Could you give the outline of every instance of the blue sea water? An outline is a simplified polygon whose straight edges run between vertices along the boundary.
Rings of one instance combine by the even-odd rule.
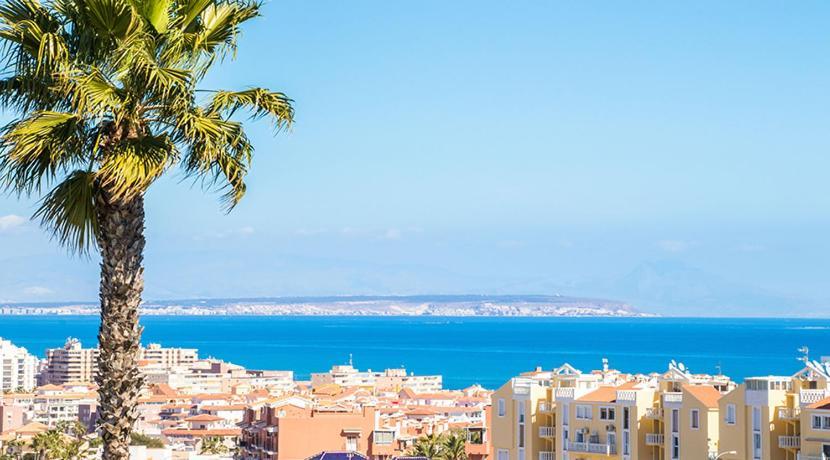
[[[813,356],[830,355],[830,320],[806,319],[590,318],[302,317],[173,317],[147,316],[142,319],[144,343],[157,342],[167,346],[198,348],[202,356],[211,356],[256,369],[286,369],[295,371],[297,378],[308,378],[310,372],[326,371],[331,365],[346,362],[351,353],[356,367],[378,370],[401,365],[418,374],[443,374],[446,388],[459,388],[476,383],[495,389],[512,376],[539,366],[549,369],[566,362],[584,370],[599,369],[603,357],[608,358],[612,367],[628,372],[664,371],[672,358],[683,362],[694,372],[716,373],[719,365],[724,373],[736,379],[754,375],[789,375],[799,370],[797,348],[808,345]],[[1,316],[0,335],[42,357],[45,349],[61,346],[67,336],[78,337],[87,347],[95,344],[99,319],[89,316]]]

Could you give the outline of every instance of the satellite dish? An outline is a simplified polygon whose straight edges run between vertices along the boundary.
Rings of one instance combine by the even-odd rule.
[[[681,362],[682,363],[678,363],[678,368],[683,372],[687,371],[685,365]]]
[[[672,367],[677,367],[677,364],[675,360],[671,360],[670,365]]]

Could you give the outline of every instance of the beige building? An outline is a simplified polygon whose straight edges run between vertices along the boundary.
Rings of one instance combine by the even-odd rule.
[[[496,460],[578,460],[601,459],[639,460],[707,460],[712,455],[718,455],[719,415],[719,399],[735,386],[726,377],[692,374],[683,365],[672,362],[665,374],[632,375],[609,369],[605,361],[602,370],[584,373],[566,364],[551,371],[536,370],[512,379],[493,394],[492,443]]]
[[[61,385],[72,382],[93,382],[97,371],[97,359],[99,351],[97,348],[83,348],[81,342],[77,339],[69,337],[62,348],[46,349],[46,364],[43,376],[43,383],[57,385]]]
[[[156,343],[151,343],[145,348],[141,348],[141,359],[155,363],[168,368],[181,365],[189,365],[194,363],[199,360],[197,349],[179,348],[165,348]]]
[[[386,369],[382,372],[375,372],[370,369],[366,371],[361,371],[355,368],[350,364],[344,365],[333,365],[329,371],[321,373],[311,373],[312,388],[317,388],[333,384],[343,388],[361,387],[380,392],[397,392],[407,387],[417,393],[428,393],[440,391],[442,387],[442,375],[420,375],[408,374],[405,368]]]

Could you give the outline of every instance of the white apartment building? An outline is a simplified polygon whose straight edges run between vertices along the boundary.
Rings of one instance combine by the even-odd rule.
[[[153,362],[159,364],[164,367],[168,368],[181,365],[187,365],[192,364],[199,360],[197,349],[181,348],[165,348],[156,343],[150,343],[146,348],[142,348],[141,353],[141,359]]]
[[[24,348],[16,346],[9,341],[0,338],[0,391],[5,392],[15,391],[21,389],[25,391],[31,391],[36,385],[36,379],[39,363],[39,359],[31,354]]]
[[[391,391],[396,392],[408,388],[418,393],[436,392],[442,390],[442,377],[438,375],[420,375],[408,374],[405,368],[387,369],[382,372],[374,372],[370,369],[366,371],[361,371],[355,368],[350,364],[345,365],[334,365],[328,372],[311,374],[312,387],[316,388],[324,385],[333,384],[343,387],[371,387],[378,391]]]

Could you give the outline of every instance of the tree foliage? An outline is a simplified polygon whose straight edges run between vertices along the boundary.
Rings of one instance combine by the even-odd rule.
[[[197,86],[212,65],[235,53],[241,24],[259,15],[260,4],[252,0],[53,0],[42,4],[37,0],[4,0],[0,6],[0,37],[3,66],[0,75],[0,106],[20,115],[0,130],[0,184],[17,194],[43,196],[35,216],[66,246],[83,253],[93,247],[98,229],[95,210],[97,197],[105,196],[108,201],[128,200],[145,193],[149,186],[176,164],[185,174],[224,191],[222,199],[229,210],[246,194],[245,180],[254,150],[242,126],[241,113],[252,119],[270,118],[278,131],[290,125],[293,119],[292,101],[284,94],[259,87],[237,91],[202,91]]]
[[[429,434],[419,438],[407,454],[410,456],[425,457],[431,460],[467,460],[466,447],[466,432],[461,430],[453,430],[440,434]]]

